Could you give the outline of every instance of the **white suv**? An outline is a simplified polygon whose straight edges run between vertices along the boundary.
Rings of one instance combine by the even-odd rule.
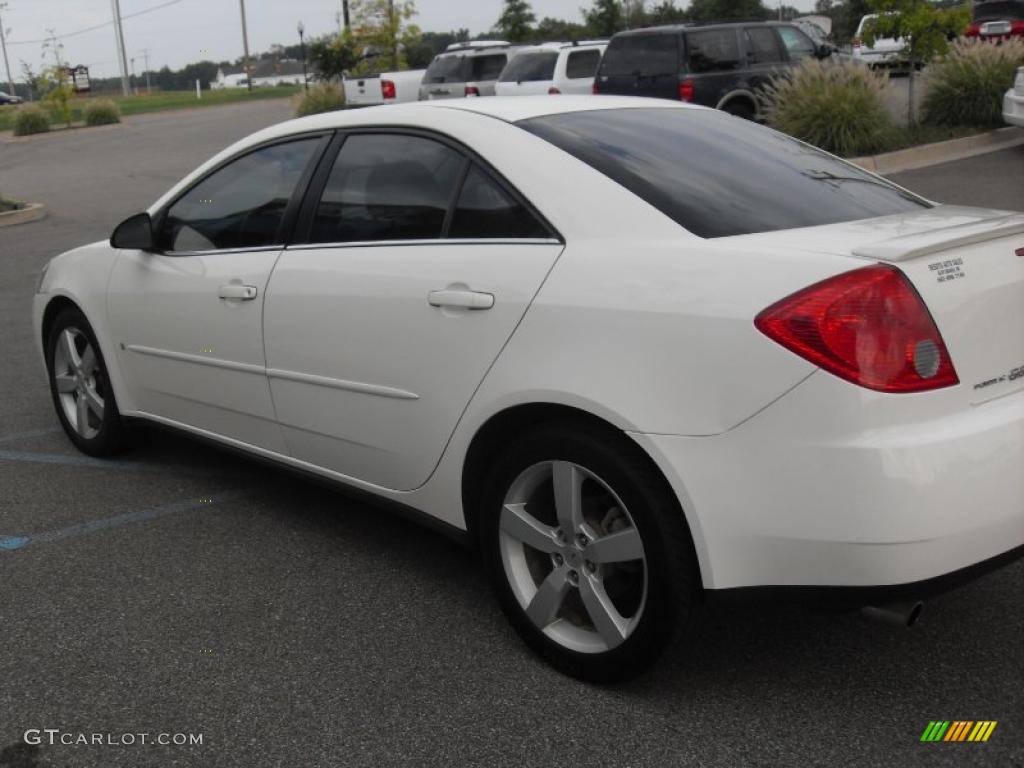
[[[495,89],[497,95],[572,94],[588,94],[592,92],[594,78],[603,53],[608,44],[608,40],[590,40],[576,43],[548,43],[521,49],[502,71]]]
[[[862,37],[866,27],[872,25],[874,20],[878,18],[878,14],[869,14],[862,18],[856,30],[852,45],[853,60],[867,65],[871,68],[898,65],[906,62],[905,52],[906,44],[902,39],[876,37],[872,46],[868,46],[863,42]]]
[[[1017,71],[1014,86],[1005,93],[1003,101],[1003,120],[1009,124],[1024,127],[1024,67],[1020,67]]]

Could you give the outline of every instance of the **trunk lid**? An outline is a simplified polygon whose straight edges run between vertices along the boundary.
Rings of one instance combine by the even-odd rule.
[[[914,213],[821,226],[728,238],[733,244],[746,239],[763,247],[851,256],[851,269],[868,262],[894,263],[908,278],[926,303],[945,341],[967,402],[977,404],[1024,389],[1024,213],[952,206],[940,206]]]

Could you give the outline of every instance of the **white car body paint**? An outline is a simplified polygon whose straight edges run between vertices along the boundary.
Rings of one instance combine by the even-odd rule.
[[[1024,377],[1004,375],[1024,363],[1024,259],[1013,255],[1024,243],[1016,214],[945,206],[900,216],[708,240],[689,234],[650,205],[582,162],[506,121],[563,111],[627,107],[701,109],[664,101],[609,97],[555,99],[541,96],[404,105],[315,116],[274,126],[235,144],[184,179],[149,209],[154,212],[214,164],[257,142],[305,131],[378,123],[438,131],[478,152],[550,221],[566,244],[481,244],[500,261],[500,269],[481,270],[464,257],[474,245],[430,245],[446,255],[437,269],[417,266],[393,284],[375,277],[360,247],[344,246],[359,282],[346,290],[379,303],[347,308],[337,316],[365,330],[343,337],[341,346],[359,362],[358,377],[302,346],[301,327],[329,318],[324,286],[307,287],[303,274],[340,286],[327,257],[289,249],[279,255],[280,296],[272,273],[264,291],[268,377],[255,375],[296,423],[314,424],[328,407],[373,416],[357,426],[365,453],[306,444],[268,421],[262,437],[244,431],[208,405],[160,413],[165,404],[140,385],[123,336],[187,347],[189,339],[157,326],[169,318],[138,301],[108,308],[107,283],[131,291],[134,265],[154,256],[114,250],[100,242],[54,258],[32,307],[38,344],[46,303],[61,295],[77,303],[96,330],[122,413],[168,423],[407,504],[456,527],[465,527],[461,495],[463,463],[474,434],[494,415],[521,403],[558,403],[586,411],[627,432],[657,463],[676,492],[692,531],[705,587],[896,584],[937,576],[1024,545]],[[946,342],[961,385],[907,396],[876,393],[841,380],[767,339],[753,327],[753,316],[774,301],[812,283],[883,259],[899,265],[925,300]],[[494,309],[482,312],[427,309],[426,292],[458,282],[494,295]],[[224,338],[237,362],[260,366],[243,334]],[[236,410],[260,414],[260,387],[252,385]],[[393,269],[418,246],[402,245],[380,250]],[[300,370],[332,380],[332,385],[273,375]],[[406,368],[380,348],[393,343],[413,358]],[[963,279],[937,280],[942,261],[957,267]],[[228,371],[210,375],[209,386],[234,386]],[[450,379],[421,370],[433,360],[450,373]],[[403,339],[402,323],[430,317]],[[429,433],[402,437],[402,421]],[[991,226],[994,238],[963,236]],[[258,283],[266,265],[244,275]],[[386,467],[373,466],[373,451],[386,458]],[[399,309],[391,318],[382,306],[391,301]],[[406,302],[422,292],[420,309]],[[415,410],[432,402],[438,412]]]

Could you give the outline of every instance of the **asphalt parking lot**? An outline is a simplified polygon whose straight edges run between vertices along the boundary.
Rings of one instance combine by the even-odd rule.
[[[1024,561],[932,601],[912,632],[867,622],[859,616],[766,606],[745,610],[701,609],[686,648],[641,680],[611,688],[591,687],[561,676],[534,659],[504,622],[472,554],[445,538],[349,496],[180,437],[157,432],[121,461],[96,461],[77,454],[59,431],[31,338],[29,307],[40,269],[53,254],[108,235],[118,220],[147,206],[169,185],[231,140],[289,116],[286,103],[266,102],[134,118],[121,125],[16,141],[0,135],[0,185],[6,194],[47,203],[47,220],[0,230],[0,693],[0,768],[56,766],[388,766],[392,765],[585,766],[1024,766]],[[1024,145],[1005,151],[898,175],[899,182],[938,201],[1024,210]],[[27,729],[58,729],[75,734],[202,733],[201,746],[26,745]],[[919,743],[924,726],[935,719],[995,720],[999,723],[987,744]]]

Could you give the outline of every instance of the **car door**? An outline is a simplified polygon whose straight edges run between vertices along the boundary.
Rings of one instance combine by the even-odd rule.
[[[784,56],[780,40],[771,26],[747,26],[743,31],[743,40],[747,58],[747,79],[745,87],[758,97],[761,88],[768,84],[772,78],[784,69]]]
[[[281,453],[286,449],[275,420],[265,369],[262,329],[262,312],[267,282],[299,204],[299,198],[319,154],[326,148],[329,136],[306,136],[254,149],[220,167],[194,185],[154,218],[159,252],[121,251],[108,283],[107,311],[118,357],[139,411]]]
[[[692,85],[692,102],[703,106],[717,107],[731,93],[744,84],[742,70],[744,63],[739,44],[737,26],[724,26],[685,32],[684,36],[688,78]]]
[[[515,328],[563,247],[551,230],[513,190],[480,163],[445,141],[415,132],[354,132],[346,137],[335,160],[318,170],[299,228],[303,240],[285,249],[274,271],[267,294],[264,323],[268,373],[277,414],[293,458],[387,488],[409,490],[427,481],[471,396]]]

